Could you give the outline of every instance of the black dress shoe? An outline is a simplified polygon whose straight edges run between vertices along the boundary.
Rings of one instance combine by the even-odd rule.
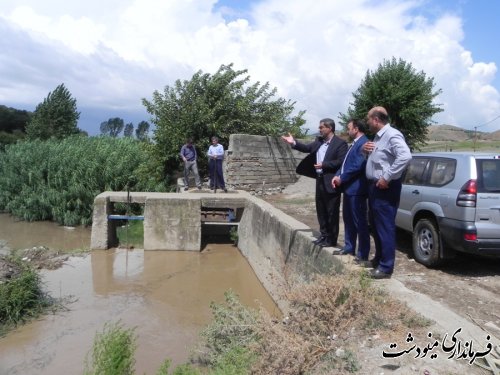
[[[390,273],[386,273],[377,268],[377,269],[372,270],[370,273],[370,277],[374,279],[386,279],[391,278],[392,274]]]
[[[325,238],[325,239],[317,244],[318,246],[323,247],[332,247],[337,245],[332,243],[332,242]]]
[[[311,242],[314,243],[312,244],[318,245],[319,243],[324,241],[326,237],[322,236],[319,237]]]

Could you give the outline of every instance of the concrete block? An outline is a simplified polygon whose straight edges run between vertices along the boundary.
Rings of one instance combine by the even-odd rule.
[[[180,250],[201,251],[201,231],[200,200],[188,197],[185,199],[180,198],[166,199],[151,198],[146,200],[144,212],[144,250]]]
[[[98,195],[94,200],[93,215],[91,238],[91,249],[95,250],[99,249],[104,250],[117,245],[118,241],[116,234],[116,224],[108,220],[108,216],[111,212],[112,205],[109,196]]]

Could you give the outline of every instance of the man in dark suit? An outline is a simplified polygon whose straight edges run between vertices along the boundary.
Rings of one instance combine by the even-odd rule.
[[[295,149],[302,152],[309,153],[299,164],[296,170],[297,174],[302,175],[316,179],[316,191],[315,195],[317,216],[320,228],[320,236],[313,242],[321,247],[336,246],[339,232],[339,217],[341,193],[332,186],[331,181],[337,171],[341,166],[348,148],[346,142],[340,138],[335,136],[335,121],[329,118],[320,120],[319,129],[320,136],[314,142],[307,144],[296,142],[291,134],[287,136],[282,136],[282,139],[291,145]]]
[[[343,194],[343,217],[345,232],[345,244],[342,250],[334,252],[334,254],[345,255],[355,255],[356,245],[358,240],[358,249],[355,260],[356,263],[362,264],[362,261],[367,261],[370,249],[370,235],[368,225],[368,213],[367,209],[368,187],[365,171],[366,163],[366,159],[363,150],[363,146],[368,140],[365,134],[366,130],[366,126],[364,122],[356,119],[351,119],[347,125],[347,130],[350,137],[353,141],[348,151],[341,167],[332,181],[334,188],[341,190]]]

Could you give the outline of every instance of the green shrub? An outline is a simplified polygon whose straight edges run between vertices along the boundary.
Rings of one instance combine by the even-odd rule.
[[[104,191],[151,191],[163,188],[147,178],[141,178],[141,171],[146,161],[146,155],[143,151],[143,143],[130,138],[94,137],[73,136],[62,140],[29,141],[7,146],[5,152],[0,152],[0,210],[5,210],[21,219],[29,221],[42,220],[52,220],[64,225],[89,225],[92,219],[93,203],[95,196]]]
[[[97,333],[94,342],[92,350],[86,357],[84,375],[130,375],[134,374],[134,367],[135,363],[134,354],[136,347],[136,337],[133,329],[124,328],[120,322],[114,323],[106,323],[102,333]]]
[[[257,324],[258,312],[250,309],[241,304],[238,298],[232,291],[225,292],[225,304],[211,303],[211,307],[214,318],[212,323],[205,329],[201,333],[204,343],[204,347],[197,352],[198,356],[197,360],[218,369],[216,373],[224,374],[229,372],[222,372],[229,363],[228,359],[238,359],[239,364],[237,368],[242,369],[246,366],[249,368],[253,357],[246,351],[252,344],[258,341]]]
[[[13,275],[7,279],[0,280],[0,334],[4,333],[9,327],[14,326],[20,322],[38,316],[42,311],[53,303],[42,290],[40,277],[36,271],[29,265],[17,258],[11,257],[0,259],[0,262],[11,269],[15,270]]]
[[[257,356],[250,349],[243,347],[239,346],[235,346],[218,358],[218,359],[215,365],[215,369],[209,374],[214,375],[245,375],[250,373],[251,366]]]

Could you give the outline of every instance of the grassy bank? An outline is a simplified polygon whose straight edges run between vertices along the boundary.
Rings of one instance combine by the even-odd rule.
[[[7,257],[0,257],[0,336],[21,323],[37,317],[45,311],[55,305],[55,301],[43,292],[40,277],[34,268],[19,257],[13,256]]]

